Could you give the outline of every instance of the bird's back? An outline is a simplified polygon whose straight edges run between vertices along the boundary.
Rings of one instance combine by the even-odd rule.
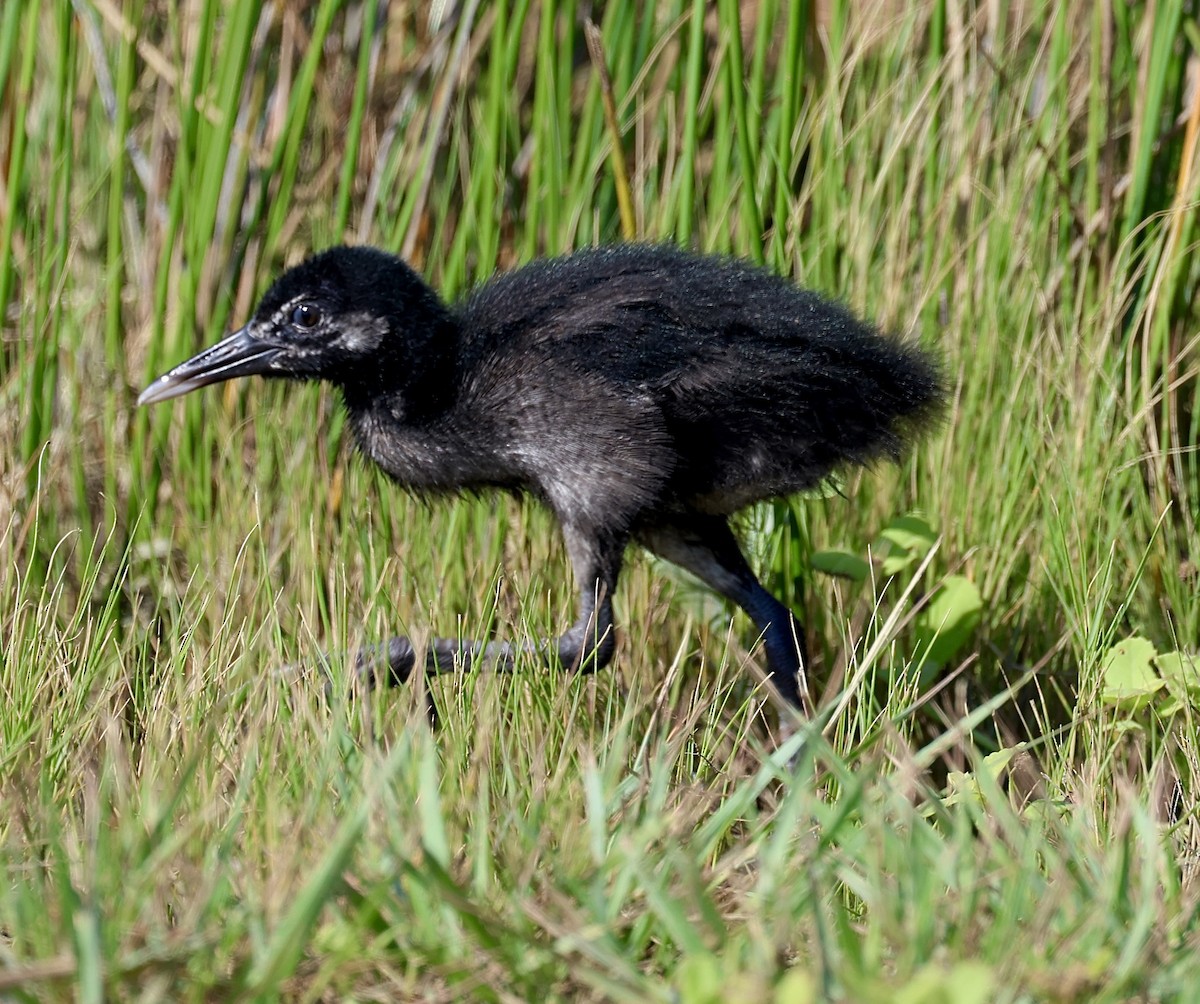
[[[644,504],[730,512],[752,502],[812,486],[839,464],[896,454],[907,432],[935,410],[941,396],[937,370],[920,350],[858,321],[844,308],[761,269],[726,259],[696,255],[668,246],[621,245],[540,261],[497,278],[474,292],[457,308],[464,336],[462,365],[470,390],[524,416],[512,426],[542,436],[587,436],[589,423],[654,490]],[[569,457],[545,458],[559,469]]]

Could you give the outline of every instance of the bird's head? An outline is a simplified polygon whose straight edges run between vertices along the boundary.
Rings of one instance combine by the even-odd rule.
[[[412,367],[428,355],[427,343],[449,316],[433,291],[401,259],[370,247],[337,247],[321,253],[284,273],[264,295],[249,323],[157,379],[139,395],[139,405],[167,400],[207,385],[247,375],[301,379],[324,379],[340,384],[356,381],[376,381],[391,374],[398,381],[413,377]]]

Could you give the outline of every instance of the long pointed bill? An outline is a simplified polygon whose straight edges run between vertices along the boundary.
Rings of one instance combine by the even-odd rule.
[[[270,364],[281,350],[256,338],[244,327],[173,369],[150,384],[138,397],[138,405],[151,404],[171,399],[207,385],[246,375],[269,373]]]

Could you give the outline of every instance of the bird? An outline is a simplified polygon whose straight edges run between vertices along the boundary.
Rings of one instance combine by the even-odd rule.
[[[420,664],[427,674],[469,670],[486,662],[509,669],[524,651],[564,670],[591,673],[608,665],[615,651],[613,596],[629,545],[636,544],[691,573],[748,614],[763,639],[769,680],[787,706],[804,709],[808,650],[801,620],[758,581],[739,544],[729,518],[752,504],[812,489],[840,469],[893,458],[937,420],[945,397],[940,359],[911,339],[883,332],[836,302],[739,258],[699,253],[668,244],[607,244],[532,262],[487,280],[454,303],[445,302],[402,258],[369,246],[335,246],[285,271],[266,292],[246,325],[150,383],[137,399],[140,406],[165,401],[205,386],[243,376],[325,381],[339,389],[356,445],[396,483],[418,496],[498,490],[537,498],[557,517],[579,593],[576,620],[558,637],[525,644],[434,638],[421,656],[407,637],[391,637],[359,660],[382,667],[388,683],[404,683]]]

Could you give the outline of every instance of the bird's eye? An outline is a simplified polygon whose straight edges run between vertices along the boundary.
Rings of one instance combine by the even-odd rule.
[[[311,303],[301,303],[294,308],[291,315],[291,323],[298,328],[311,329],[317,326],[321,319],[321,310]]]

